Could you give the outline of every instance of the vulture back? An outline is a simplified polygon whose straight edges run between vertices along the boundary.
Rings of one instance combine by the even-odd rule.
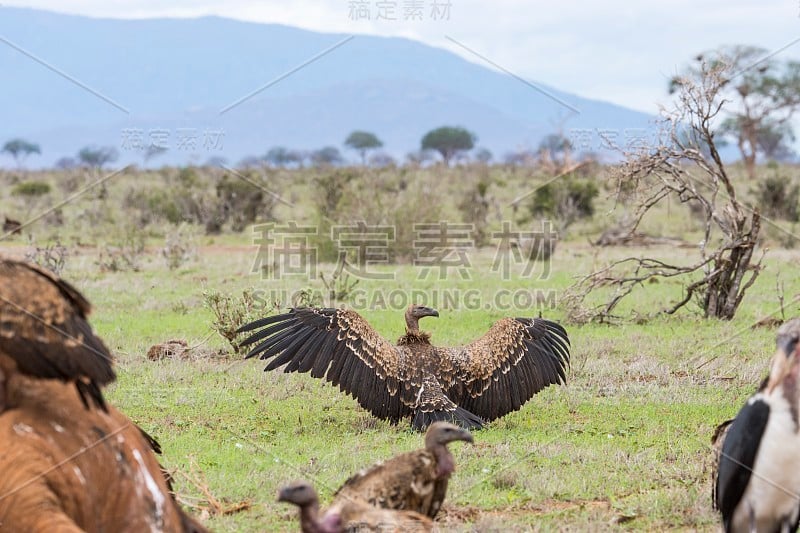
[[[399,455],[384,462],[380,462],[351,476],[337,491],[334,496],[334,504],[341,502],[361,501],[380,508],[413,511],[429,516],[434,516],[441,504],[434,501],[434,496],[437,492],[436,460],[433,454],[426,450],[419,450]]]
[[[93,332],[87,320],[91,307],[87,300],[71,285],[38,266],[8,259],[0,259],[0,372],[7,374],[18,371],[33,377],[74,382],[86,406],[90,400],[102,408],[106,407],[100,388],[115,379],[111,355],[105,345]]]
[[[35,380],[18,374],[10,380],[9,391],[17,406],[0,414],[0,501],[0,524],[12,531],[124,531],[203,532],[204,528],[185,514],[172,497],[165,477],[152,451],[152,444],[132,421],[111,406],[107,411],[85,409],[74,387],[60,382]]]

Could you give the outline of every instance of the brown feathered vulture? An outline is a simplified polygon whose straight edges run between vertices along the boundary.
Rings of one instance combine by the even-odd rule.
[[[200,533],[207,530],[183,511],[173,497],[169,483],[153,452],[159,445],[123,414],[111,406],[106,409],[85,409],[74,386],[55,380],[40,380],[16,372],[7,382],[10,407],[0,415],[0,531],[21,532],[125,532]]]
[[[400,510],[412,510],[434,519],[439,511],[445,498],[449,479],[455,468],[454,458],[446,446],[455,441],[473,442],[473,438],[469,431],[447,422],[436,422],[429,427],[425,436],[425,448],[401,454],[384,462],[379,463],[352,476],[336,491],[333,507],[340,502],[362,501],[377,507]]]
[[[260,319],[243,326],[238,332],[258,330],[243,341],[242,346],[255,345],[247,356],[271,359],[265,370],[272,370],[285,365],[284,372],[310,372],[313,377],[327,379],[352,396],[376,417],[396,423],[410,415],[414,428],[422,430],[436,420],[451,421],[469,429],[481,428],[483,424],[518,409],[536,393],[549,385],[564,383],[569,362],[569,342],[566,331],[557,323],[542,318],[504,318],[495,323],[486,334],[469,344],[459,347],[438,347],[431,344],[429,334],[420,330],[418,322],[422,317],[438,316],[438,311],[427,307],[412,304],[405,313],[406,331],[395,345],[383,338],[355,311],[343,309],[293,308],[289,312]]]
[[[106,405],[100,388],[115,379],[111,355],[105,345],[93,332],[87,320],[91,307],[87,300],[71,285],[38,266],[14,260],[0,258],[0,413],[4,408],[5,401],[4,384],[12,373],[19,372],[35,378],[56,379],[74,383],[84,404],[88,407],[90,401],[104,409]]]
[[[724,423],[717,428],[715,447],[719,448],[718,463],[715,473],[714,503],[721,513],[725,531],[796,531],[800,521],[800,414],[800,319],[794,319],[780,327],[777,337],[777,351],[772,361],[769,374],[755,394],[749,398],[732,422]]]
[[[411,511],[396,511],[377,508],[360,501],[349,501],[339,502],[332,506],[320,517],[319,502],[316,491],[309,483],[300,481],[286,486],[280,489],[277,501],[291,503],[299,507],[299,516],[301,531],[306,533],[380,532],[385,533],[432,532],[433,522],[427,517]]]

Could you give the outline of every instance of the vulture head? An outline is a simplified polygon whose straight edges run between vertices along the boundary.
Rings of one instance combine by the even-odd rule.
[[[800,338],[800,318],[795,318],[783,324],[779,329],[777,333],[776,340],[777,347],[787,356],[793,352]]]
[[[405,316],[407,330],[411,332],[415,332],[419,331],[418,322],[420,318],[431,316],[434,317],[438,317],[439,315],[438,311],[432,308],[415,304],[411,304],[407,309]]]
[[[473,436],[469,431],[458,426],[447,422],[435,422],[427,429],[425,440],[426,448],[430,450],[438,447],[445,446],[450,443],[456,441],[462,441],[472,443],[474,442]]]
[[[774,385],[780,382],[785,375],[785,372],[792,366],[788,360],[796,352],[800,338],[800,318],[795,318],[783,324],[779,329],[776,336],[777,353],[774,356],[771,364],[770,375],[768,379],[767,386]]]
[[[318,497],[314,488],[309,484],[305,482],[295,482],[280,489],[278,494],[277,501],[280,502],[290,503],[302,508],[311,505],[318,504]]]
[[[319,514],[319,500],[316,491],[308,482],[300,481],[281,487],[276,501],[294,504],[299,507],[300,525],[303,533],[332,533],[341,531],[341,519],[338,512],[328,512],[320,521]]]
[[[779,385],[783,384],[788,393],[796,396],[799,391],[797,386],[798,374],[798,367],[800,367],[800,346],[798,342],[800,338],[800,319],[794,319],[782,325],[777,334],[777,352],[774,356],[766,388],[770,392]]]

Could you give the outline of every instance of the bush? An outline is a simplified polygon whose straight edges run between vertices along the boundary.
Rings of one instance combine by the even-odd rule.
[[[174,199],[175,195],[166,190],[160,189],[131,189],[125,197],[123,201],[123,208],[137,211],[137,218],[140,224],[143,225],[164,220],[172,224],[178,224],[188,219],[181,210]]]
[[[164,248],[163,246],[161,253],[164,258],[169,269],[174,270],[178,268],[196,256],[196,246],[190,229],[187,225],[182,225],[167,235]]]
[[[119,233],[113,241],[100,248],[97,263],[102,272],[116,272],[131,271],[138,272],[141,268],[141,259],[145,251],[146,237],[144,230],[134,223],[129,222],[123,225]]]
[[[62,245],[59,240],[54,243],[49,243],[43,247],[34,245],[25,253],[25,260],[29,262],[34,263],[43,268],[50,271],[59,277],[64,270],[69,253],[68,249]]]
[[[215,331],[229,343],[235,354],[241,353],[242,349],[237,341],[245,337],[235,332],[243,325],[273,312],[276,308],[275,302],[265,302],[257,291],[245,290],[239,298],[213,290],[203,292],[204,304],[213,313],[214,317],[211,327]]]
[[[26,181],[16,184],[12,190],[12,195],[16,196],[33,197],[38,197],[50,193],[51,187],[48,183],[41,181]]]
[[[768,177],[759,183],[754,193],[758,205],[762,213],[766,216],[772,218],[777,218],[793,222],[797,222],[800,218],[798,215],[798,201],[800,201],[800,188],[794,181],[787,177],[775,174],[775,175]]]
[[[554,181],[538,188],[529,207],[530,212],[533,217],[540,218],[546,217],[561,221],[565,226],[579,219],[590,218],[594,215],[594,200],[600,192],[593,180],[569,177],[563,179]]]
[[[216,187],[217,197],[221,203],[221,213],[224,220],[232,220],[232,231],[239,232],[244,230],[246,226],[260,220],[268,221],[274,220],[273,211],[276,202],[272,195],[267,195],[259,188],[248,181],[237,177],[231,179],[226,173],[218,183]],[[249,180],[259,182],[258,178],[248,176]]]

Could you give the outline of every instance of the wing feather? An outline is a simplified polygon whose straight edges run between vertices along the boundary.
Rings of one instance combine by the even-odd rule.
[[[487,420],[493,420],[518,409],[535,394],[549,385],[565,383],[569,360],[569,339],[563,327],[554,322],[539,318],[504,318],[495,323],[484,336],[461,348],[437,348],[440,357],[447,359],[456,370],[451,381],[442,381],[448,395],[456,404]]]
[[[241,343],[246,346],[255,345],[247,355],[269,361],[265,370],[272,370],[284,366],[284,372],[310,372],[313,377],[324,378],[355,398],[360,405],[378,417],[396,422],[411,414],[415,395],[420,385],[414,385],[414,371],[402,365],[404,348],[395,346],[381,336],[355,311],[341,309],[292,308],[288,313],[267,317],[241,327],[240,332],[255,331]]]

